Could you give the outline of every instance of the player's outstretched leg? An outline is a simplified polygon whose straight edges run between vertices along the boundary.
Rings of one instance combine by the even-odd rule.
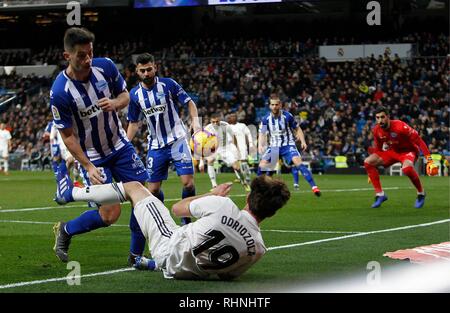
[[[306,181],[308,182],[312,189],[312,192],[318,197],[322,196],[321,195],[321,192],[319,188],[317,186],[312,176],[312,174],[308,168],[303,164],[301,164],[297,166],[298,171],[300,171]]]
[[[182,177],[183,184],[184,186],[182,190],[182,199],[194,196],[196,195],[195,186],[193,183],[193,178],[189,179],[189,177],[183,177],[184,175],[180,177]],[[185,225],[190,223],[191,222],[191,218],[187,217],[182,217],[181,220],[181,225]],[[191,183],[188,183],[188,181],[191,181]]]
[[[134,208],[132,206],[130,219],[129,226],[131,233],[130,246],[130,250],[128,258],[128,266],[134,266],[136,262],[136,258],[142,256],[143,252],[144,254],[146,240],[144,236],[136,219],[134,212]]]
[[[297,167],[293,166],[292,168],[291,166],[291,172],[293,176],[294,181],[293,188],[294,186],[294,190],[299,190],[299,176]]]
[[[422,208],[425,202],[425,193],[424,191],[418,175],[413,166],[406,166],[402,168],[402,172],[407,176],[408,176],[411,181],[416,188],[417,192],[417,198],[415,202],[415,208]]]
[[[207,172],[211,182],[212,188],[215,188],[217,186],[216,175],[215,169],[213,165],[208,163],[207,168]]]

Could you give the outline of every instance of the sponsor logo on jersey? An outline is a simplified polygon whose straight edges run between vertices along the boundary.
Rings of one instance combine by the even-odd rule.
[[[159,100],[165,97],[165,93],[163,92],[158,92],[156,95],[157,100]]]
[[[58,120],[57,121],[61,120],[61,119],[58,109],[54,106],[52,106],[52,112],[54,120]]]
[[[95,104],[83,110],[79,110],[79,115],[81,119],[89,119],[96,116],[102,112],[101,108],[96,104]]]
[[[390,135],[391,137],[396,138],[397,137],[397,133],[393,132],[391,132]]]
[[[143,110],[145,116],[148,117],[159,114],[164,113],[166,109],[166,105],[158,105],[150,108],[146,109]]]

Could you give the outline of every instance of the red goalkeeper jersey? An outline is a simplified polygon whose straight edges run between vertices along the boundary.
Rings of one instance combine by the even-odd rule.
[[[399,120],[390,120],[390,127],[386,130],[377,125],[373,128],[373,132],[375,144],[375,150],[380,151],[385,151],[392,150],[398,153],[411,152],[418,154],[420,149],[424,155],[429,155],[430,153],[425,142],[420,137],[417,131],[404,122]]]

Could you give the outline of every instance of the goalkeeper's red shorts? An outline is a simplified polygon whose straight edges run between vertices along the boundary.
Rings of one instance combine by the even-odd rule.
[[[375,152],[379,157],[383,159],[383,163],[384,167],[388,167],[398,162],[402,163],[402,164],[407,160],[411,161],[414,164],[417,159],[417,154],[414,152],[396,152],[392,150],[387,150],[389,151],[377,151]]]

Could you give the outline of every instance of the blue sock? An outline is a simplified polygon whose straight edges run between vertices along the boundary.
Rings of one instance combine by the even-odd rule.
[[[90,210],[83,213],[78,217],[68,222],[67,223],[65,229],[68,234],[72,236],[84,233],[89,232],[96,229],[109,226],[103,221],[100,215],[98,210]]]
[[[273,174],[277,171],[264,171],[259,167],[258,166],[257,175],[258,176],[264,175],[273,176]]]
[[[56,161],[52,160],[52,168],[55,176],[55,178],[58,172],[59,163]]]
[[[195,189],[195,187],[191,187],[193,188],[183,188],[182,193],[182,199],[197,195],[196,194]],[[183,225],[187,224],[191,222],[191,218],[187,217],[182,217],[181,220],[181,224]]]
[[[298,169],[301,173],[305,179],[309,184],[312,187],[316,186],[316,185],[312,176],[312,174],[305,165],[302,164],[297,167]]]
[[[196,194],[195,187],[191,187],[193,188],[183,188],[182,193],[182,199],[193,196],[197,195]]]
[[[292,174],[294,179],[294,184],[298,185],[299,183],[299,177],[298,170],[294,165],[291,169]]]
[[[156,197],[162,202],[164,203],[165,197],[163,192],[161,188],[159,191],[159,193]]]
[[[132,208],[129,225],[131,231],[130,252],[132,254],[136,256],[141,255],[144,253],[146,240],[145,237],[142,232],[134,214],[134,209]]]

